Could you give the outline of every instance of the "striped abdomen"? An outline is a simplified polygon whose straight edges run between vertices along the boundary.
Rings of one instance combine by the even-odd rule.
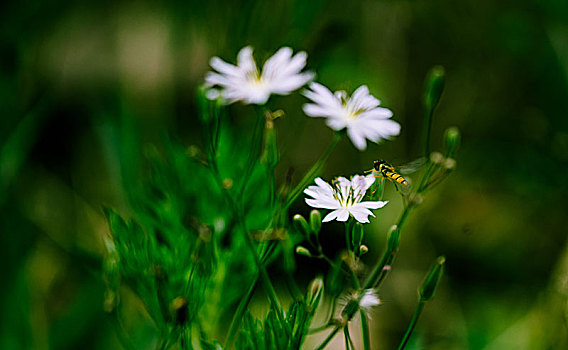
[[[406,186],[409,184],[408,183],[405,178],[396,172],[388,169],[384,169],[382,173],[385,177],[387,177],[396,182],[404,186]]]

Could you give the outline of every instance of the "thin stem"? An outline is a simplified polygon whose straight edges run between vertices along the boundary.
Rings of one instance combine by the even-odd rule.
[[[345,223],[345,231],[346,243],[346,247],[349,253],[351,253],[353,250],[351,246],[351,240],[352,242],[351,235],[352,220],[351,219],[346,222]]]
[[[338,326],[336,326],[325,339],[317,348],[316,350],[320,350],[324,349],[327,345],[339,331],[342,327]]]
[[[424,128],[424,134],[423,138],[424,142],[424,149],[425,155],[427,158],[430,154],[430,137],[432,124],[433,114],[433,109],[429,109],[431,110],[425,112],[425,122],[426,126]]]
[[[324,325],[311,329],[308,330],[308,334],[314,334],[325,330],[332,326],[332,324],[328,324],[330,323]]]
[[[305,187],[310,183],[320,170],[336,147],[342,136],[338,133],[335,133],[330,145],[320,158],[314,165],[306,174],[302,180],[298,184],[290,193],[284,205],[284,209],[287,209],[295,200],[302,192]]]
[[[234,215],[243,232],[244,239],[253,257],[259,271],[259,277],[262,281],[267,293],[267,295],[271,304],[275,309],[279,320],[283,323],[285,320],[283,311],[278,299],[274,288],[266,271],[265,267],[261,261],[252,241],[244,219],[244,213],[238,205],[236,201],[228,190],[224,190],[227,199]],[[212,162],[214,166],[212,172],[216,179],[220,188],[223,189],[222,182],[216,167],[216,162]],[[287,334],[289,330],[285,327],[284,327]]]
[[[302,293],[293,277],[292,273],[288,272],[286,274],[286,284],[288,288],[289,292],[294,300],[295,301],[297,301],[302,299]]]
[[[431,160],[426,171],[422,177],[420,185],[417,190],[417,193],[421,193],[426,189],[431,177],[437,168],[436,164],[434,164]]]
[[[369,350],[371,349],[370,340],[369,328],[369,324],[366,313],[362,308],[360,311],[361,322],[361,326],[363,345],[363,349],[365,350]]]
[[[424,306],[425,302],[421,300],[420,300],[415,310],[409,325],[398,348],[398,350],[403,350],[407,344],[408,341],[416,325]]]
[[[391,265],[394,260],[396,252],[392,252],[388,251],[388,247],[385,247],[385,250],[381,258],[374,267],[372,272],[366,282],[364,289],[373,288],[378,288],[383,281],[386,277],[390,269],[385,269],[386,265]],[[399,219],[397,223],[397,228],[401,231],[413,207],[412,205],[406,206]]]
[[[350,336],[348,324],[344,328],[345,346],[346,350],[350,349],[354,349],[354,346],[352,340]]]
[[[267,173],[269,190],[269,202],[272,206],[274,205],[275,197],[275,179],[274,168],[270,169],[267,169]]]
[[[414,205],[410,204],[406,206],[399,219],[397,223],[397,226],[399,230],[401,230],[407,219]]]
[[[244,170],[242,177],[242,181],[236,193],[242,194],[254,169],[254,166],[259,156],[262,143],[262,127],[264,119],[264,112],[256,110],[260,116],[257,116],[254,127],[252,136],[251,147]]]
[[[238,330],[240,326],[242,318],[246,309],[252,298],[253,292],[255,288],[258,277],[255,277],[251,284],[249,288],[241,300],[236,310],[233,318],[230,325],[226,341],[225,348],[231,348]]]
[[[357,290],[360,289],[360,285],[356,275],[355,276],[355,272],[350,267],[349,271],[350,269],[351,280],[353,289]]]
[[[262,263],[254,246],[248,232],[244,219],[242,215],[238,215],[239,217],[239,221],[244,232],[245,240],[247,246],[251,252],[252,255],[259,270],[259,276],[262,281],[264,286],[266,290],[267,295],[271,305],[275,308],[279,320],[283,323],[285,320],[283,311],[278,299],[275,289],[271,282],[265,267]],[[287,330],[285,326],[285,330]]]

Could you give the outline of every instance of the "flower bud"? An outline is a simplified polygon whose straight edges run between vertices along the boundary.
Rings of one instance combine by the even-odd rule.
[[[439,101],[443,91],[445,83],[445,69],[441,66],[434,66],[428,73],[426,80],[426,85],[425,89],[424,102],[427,114],[431,114],[436,107]]]
[[[439,152],[432,152],[430,155],[430,161],[435,164],[441,164],[444,160],[444,156]]]
[[[435,292],[440,280],[443,273],[443,266],[445,262],[445,257],[441,256],[437,258],[437,260],[432,266],[428,274],[425,278],[424,281],[418,291],[419,297],[421,301],[427,301],[431,300],[434,296]]]
[[[451,158],[446,158],[443,163],[444,168],[448,170],[452,170],[455,169],[456,165],[456,163],[455,159]]]
[[[324,289],[324,284],[322,276],[318,276],[310,283],[306,297],[306,304],[311,312],[315,311],[319,305],[323,295]]]
[[[461,137],[458,127],[451,127],[446,130],[444,135],[445,147],[446,157],[451,158],[455,157],[456,152],[460,145],[461,141]]]
[[[189,304],[187,298],[182,296],[178,296],[171,302],[169,308],[173,319],[175,320],[176,324],[181,325],[185,324],[188,319],[188,306]]]
[[[342,318],[343,318],[349,321],[359,310],[359,300],[355,298],[349,298],[341,313]]]
[[[276,166],[279,161],[280,154],[277,146],[276,137],[276,131],[272,117],[267,116],[265,126],[263,140],[263,150],[260,159],[261,163],[268,169],[272,169]]]
[[[318,235],[321,229],[322,224],[322,220],[320,212],[317,210],[312,210],[310,214],[310,227],[313,234]]]
[[[224,178],[222,182],[222,187],[226,190],[230,190],[233,186],[233,180],[230,178]]]
[[[310,227],[305,219],[302,215],[298,214],[295,214],[293,218],[293,222],[296,229],[307,238],[308,237],[309,237],[311,231]]]
[[[390,254],[393,255],[398,251],[398,249],[400,241],[400,229],[396,226],[398,225],[393,225],[387,235],[387,248]]]
[[[309,250],[306,248],[302,246],[297,246],[295,252],[296,250],[296,254],[301,255],[308,257],[312,257],[312,256]]]
[[[423,197],[420,193],[416,193],[411,199],[410,204],[413,206],[418,206],[422,204],[423,202]]]
[[[361,245],[359,248],[360,255],[364,255],[364,254],[368,253],[369,250],[367,246],[365,245]]]

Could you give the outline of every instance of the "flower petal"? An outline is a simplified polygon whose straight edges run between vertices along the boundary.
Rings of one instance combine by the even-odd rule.
[[[337,218],[338,215],[341,210],[339,209],[340,210],[335,210],[326,215],[323,219],[322,222],[328,222],[333,220]]]
[[[237,58],[237,62],[238,66],[242,71],[247,72],[256,72],[257,70],[256,64],[252,56],[253,51],[251,46],[246,46],[239,51]]]
[[[364,151],[366,148],[366,142],[362,132],[357,129],[356,126],[351,126],[353,127],[348,127],[347,132],[348,135],[355,147],[361,151]]]
[[[348,220],[349,216],[349,211],[345,209],[339,209],[338,212],[337,216],[337,220],[340,221],[344,222]]]
[[[369,94],[369,91],[367,86],[364,85],[355,90],[348,102],[348,109],[353,112],[356,112],[365,110],[369,110],[377,107],[381,102],[373,96]]]
[[[322,200],[305,198],[305,202],[312,207],[316,208],[329,209],[338,209],[341,207],[337,201]]]
[[[231,76],[235,77],[240,75],[239,72],[240,74],[238,67],[232,64],[228,63],[224,61],[218,57],[213,57],[210,61],[210,66],[214,69],[220,73]]]
[[[387,201],[364,201],[366,202],[361,202],[356,204],[356,206],[358,206],[370,209],[378,209],[383,207],[389,202]]]

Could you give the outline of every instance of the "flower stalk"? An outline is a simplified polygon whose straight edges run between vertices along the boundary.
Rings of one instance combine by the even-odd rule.
[[[307,185],[311,182],[325,164],[330,156],[333,152],[341,139],[341,135],[335,132],[330,146],[326,150],[320,157],[316,163],[310,169],[298,184],[290,193],[285,201],[284,210],[290,207],[292,204],[302,192]]]

